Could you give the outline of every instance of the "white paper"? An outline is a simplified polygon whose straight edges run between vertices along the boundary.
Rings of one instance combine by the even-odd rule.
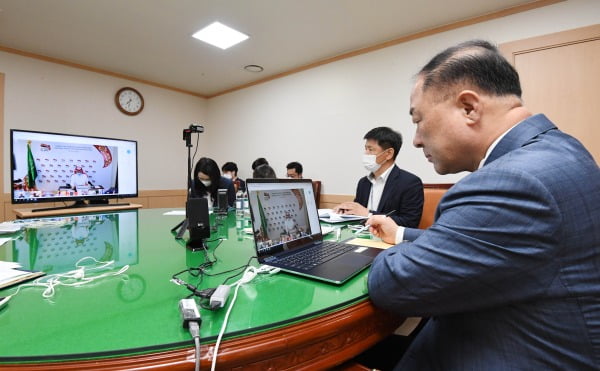
[[[19,231],[23,228],[22,224],[15,224],[11,222],[7,222],[3,223],[0,223],[0,234],[6,234],[13,233]]]
[[[334,213],[332,209],[319,209],[318,212],[320,220],[326,222],[330,223],[334,223],[364,220],[368,218],[364,216],[355,215],[351,214],[340,214]]]
[[[169,211],[162,214],[165,215],[169,215],[184,216],[186,215],[186,211],[184,210],[171,210],[173,211]]]
[[[12,240],[12,238],[0,238],[0,246],[6,243],[7,242]]]
[[[10,269],[17,268],[21,268],[21,264],[14,262],[0,261],[0,271],[8,270]]]

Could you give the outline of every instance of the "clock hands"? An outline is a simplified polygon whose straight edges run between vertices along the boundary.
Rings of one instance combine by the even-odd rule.
[[[135,89],[126,87],[119,90],[116,95],[115,99],[120,110],[124,113],[134,115],[139,113],[142,109],[144,104],[142,96],[138,93]]]

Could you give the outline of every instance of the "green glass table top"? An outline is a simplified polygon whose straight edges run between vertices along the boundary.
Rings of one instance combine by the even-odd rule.
[[[208,253],[186,249],[185,242],[176,240],[170,230],[184,217],[163,214],[171,209],[146,209],[104,214],[91,214],[41,220],[47,223],[25,229],[13,240],[0,245],[0,260],[17,261],[26,269],[42,270],[48,274],[57,274],[73,270],[78,259],[89,256],[102,261],[115,260],[110,273],[129,264],[129,269],[121,275],[105,277],[80,287],[57,286],[53,298],[43,298],[43,287],[24,287],[0,312],[0,327],[2,334],[0,345],[0,362],[70,360],[126,355],[186,347],[193,343],[188,331],[182,327],[178,306],[179,300],[188,296],[191,291],[170,281],[174,274],[216,259],[216,263],[198,278],[186,271],[177,277],[201,289],[216,287],[229,277],[242,272],[242,268],[226,273],[222,273],[245,265],[255,253],[251,235],[244,233],[244,227],[249,227],[249,221],[231,212],[226,216],[211,215],[211,236],[208,243]],[[265,331],[308,319],[367,299],[366,269],[341,287],[284,273],[259,276],[251,282],[240,287],[237,299],[229,319],[224,339]],[[215,311],[202,309],[201,343],[214,343],[221,328],[227,307]],[[14,287],[0,291],[0,296],[7,296],[16,291]],[[342,228],[341,239],[352,236],[347,228]],[[227,284],[235,282],[240,276],[228,279]],[[337,238],[335,231],[327,238]],[[258,262],[254,258],[250,264],[257,266]]]

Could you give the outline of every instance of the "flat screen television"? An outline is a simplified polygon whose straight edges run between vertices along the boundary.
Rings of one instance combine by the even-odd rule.
[[[63,201],[75,201],[75,203],[66,207],[80,207],[107,204],[110,198],[138,197],[137,157],[137,141],[129,140],[23,130],[11,129],[11,200],[13,204]]]

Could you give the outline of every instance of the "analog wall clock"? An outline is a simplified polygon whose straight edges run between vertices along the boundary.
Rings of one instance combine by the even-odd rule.
[[[125,114],[130,115],[137,115],[143,110],[144,106],[144,102],[143,97],[140,92],[133,88],[129,87],[123,87],[116,92],[115,98],[115,102],[119,110]]]

